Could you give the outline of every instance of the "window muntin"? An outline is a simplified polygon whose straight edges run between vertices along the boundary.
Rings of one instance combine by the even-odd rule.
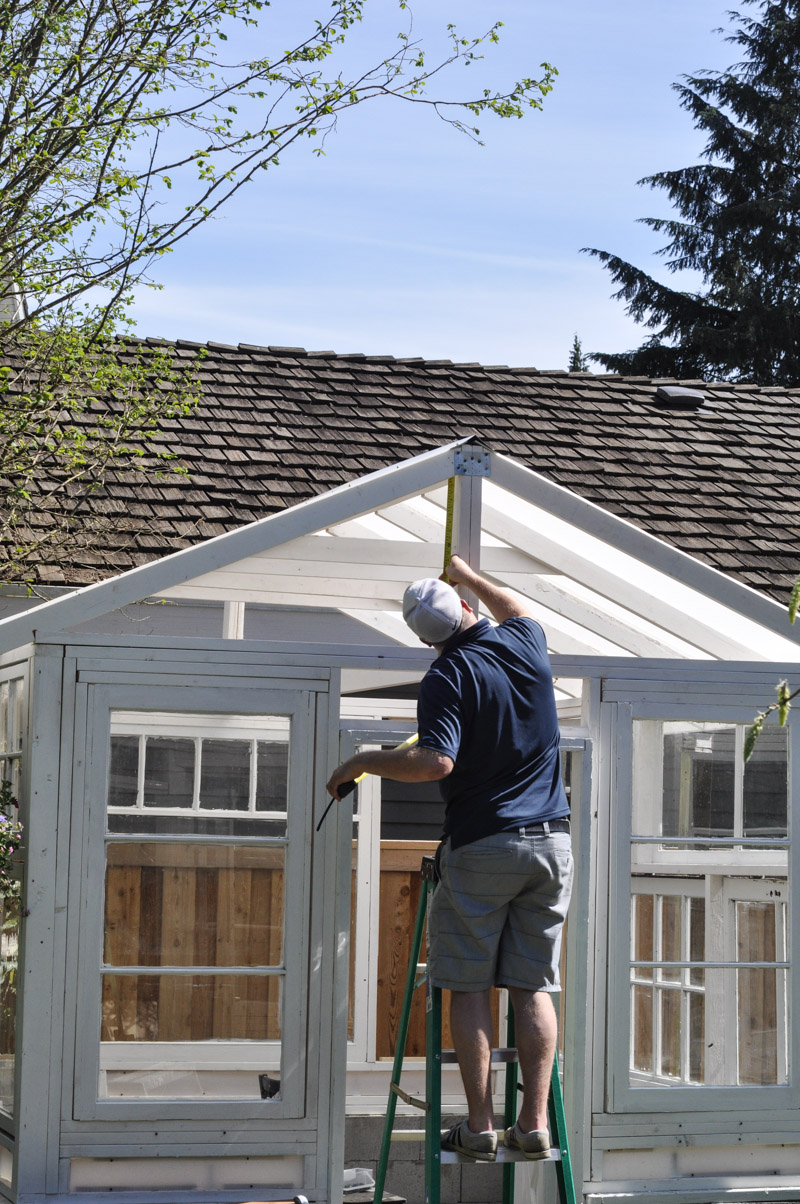
[[[633,830],[631,840],[630,1085],[634,1087],[718,1085],[777,1086],[788,1082],[789,964],[786,939],[788,770],[787,732],[779,727],[766,731],[767,740],[747,766],[743,764],[744,724],[639,720],[634,725]]]

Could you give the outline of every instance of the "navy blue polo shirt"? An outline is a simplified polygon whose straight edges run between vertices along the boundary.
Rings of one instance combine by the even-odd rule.
[[[450,638],[420,684],[418,703],[419,745],[451,757],[455,768],[439,784],[446,807],[444,834],[455,848],[498,832],[569,815],[569,807],[561,780],[558,724],[551,672],[544,634],[538,623],[527,617],[513,617],[494,628],[486,618]]]

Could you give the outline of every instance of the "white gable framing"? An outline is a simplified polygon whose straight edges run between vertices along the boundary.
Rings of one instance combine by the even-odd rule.
[[[524,594],[546,631],[551,652],[563,654],[778,661],[800,661],[800,638],[780,605],[507,458],[492,453],[489,478],[458,474],[453,547],[491,578]],[[441,572],[445,528],[447,480],[456,473],[456,454],[474,440],[464,440],[377,472],[280,513],[0,622],[0,652],[27,642],[36,630],[61,630],[146,597],[195,599],[336,609],[354,617],[404,646],[419,646],[402,621],[400,602],[405,585],[412,579]]]

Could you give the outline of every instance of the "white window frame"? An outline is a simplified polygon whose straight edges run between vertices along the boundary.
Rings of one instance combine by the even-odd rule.
[[[719,893],[723,915],[722,928],[725,960],[735,960],[737,956],[737,934],[736,905],[740,902],[772,903],[775,907],[776,945],[776,962],[784,961],[788,946],[788,929],[789,885],[786,879],[747,879],[736,876],[724,876]],[[787,995],[789,974],[783,976],[783,988],[776,991],[777,1019],[777,1057],[779,1079],[782,1067],[788,1069],[788,1022],[790,1011]],[[727,1032],[738,1030],[738,980],[737,991],[725,991],[722,1004],[725,1009],[725,1023]],[[728,1075],[733,1071],[738,1079],[738,1054],[739,1041],[730,1044],[728,1054],[729,1062],[725,1069]]]
[[[111,715],[111,736],[132,736],[139,740],[139,765],[136,803],[131,806],[108,806],[108,813],[117,815],[186,816],[191,814],[208,818],[253,818],[259,820],[285,820],[286,811],[256,810],[255,801],[257,760],[256,749],[257,742],[271,739],[288,742],[289,726],[257,724],[250,715],[205,716],[197,714],[175,715],[164,712],[144,716],[140,713],[120,711]],[[203,740],[227,739],[249,742],[251,746],[250,763],[249,803],[247,811],[202,807],[200,796],[201,766],[200,747]],[[192,807],[167,807],[144,805],[145,763],[142,746],[147,737],[193,740],[195,747],[195,758]]]
[[[27,709],[27,670],[17,665],[0,671],[0,688],[7,685],[9,689],[9,698],[3,733],[5,749],[0,752],[0,761],[17,769],[9,775],[3,774],[4,778],[12,782],[12,788],[18,800],[22,790],[22,768],[24,753],[24,743]],[[19,706],[11,704],[11,689],[19,682],[19,689],[14,691],[18,698]]]
[[[0,752],[0,761],[17,769],[6,778],[12,782],[12,788],[19,805],[21,819],[24,808],[24,774],[29,701],[28,694],[29,674],[28,665],[19,663],[0,669],[0,686],[9,684],[9,702],[5,723],[5,749]],[[13,1114],[0,1107],[0,1144],[11,1150],[16,1135],[18,1104],[16,1098]],[[19,1045],[21,1010],[21,999],[18,985],[16,1026],[17,1044],[15,1070],[15,1096],[18,1091],[19,1069]],[[21,859],[15,862],[14,876],[22,880],[24,873],[24,862],[27,858],[26,846],[23,842]],[[12,707],[10,700],[11,686],[19,682],[19,706]],[[17,958],[20,953],[20,934],[18,930],[17,939]],[[22,981],[18,976],[18,984]]]
[[[609,877],[609,1002],[606,1039],[607,1094],[608,1110],[613,1113],[735,1110],[796,1108],[800,1103],[800,1074],[792,1068],[794,1050],[800,1050],[800,1007],[795,1007],[787,1022],[788,1083],[765,1086],[700,1084],[660,1086],[630,1084],[631,999],[630,978],[631,928],[631,874],[682,867],[687,873],[716,874],[725,877],[759,874],[789,878],[789,889],[787,999],[792,1000],[794,975],[800,971],[800,924],[795,920],[798,892],[791,883],[799,883],[800,841],[792,840],[794,824],[791,803],[788,818],[789,844],[782,867],[771,849],[764,858],[756,851],[751,862],[727,860],[722,866],[713,849],[699,857],[687,855],[676,865],[681,850],[661,850],[672,857],[656,866],[651,858],[642,858],[632,840],[634,721],[641,720],[749,723],[764,699],[755,694],[734,705],[719,704],[718,696],[705,698],[700,691],[688,705],[665,701],[609,702],[616,751],[613,777]],[[789,721],[789,800],[792,796],[793,767],[800,765],[800,723]],[[708,839],[701,842],[731,851],[732,841]],[[678,846],[683,838],[669,837],[667,843]],[[649,847],[659,848],[657,839]]]
[[[651,747],[647,750],[652,757],[653,772],[633,784],[637,794],[634,800],[634,821],[641,832],[655,833],[660,830],[661,820],[663,767],[663,732],[659,720],[647,720],[652,726],[649,736]],[[660,841],[633,846],[634,867],[645,872],[649,867],[660,868],[672,866],[683,870],[696,869],[697,873],[713,874],[719,872],[719,862],[704,847],[673,847],[677,841],[667,837]],[[744,844],[730,844],[724,873],[748,875],[754,873],[786,874],[787,850],[776,847],[748,848]],[[693,714],[679,717],[684,721],[716,723],[734,727],[734,824],[733,839],[743,837],[743,791],[744,771],[743,754],[746,725],[754,718],[751,712],[748,721],[722,720],[696,720]],[[639,742],[634,735],[634,749],[645,739],[644,729],[638,729],[641,734]],[[702,846],[709,842],[698,836],[696,844]],[[788,791],[787,806],[791,805],[791,791]]]
[[[151,1097],[100,1098],[100,1074],[113,1062],[114,1069],[179,1069],[189,1063],[199,1069],[263,1069],[263,1058],[281,1051],[281,1097],[264,1101],[249,1097],[159,1098],[157,1104],[160,1115],[187,1117],[219,1112],[221,1106],[230,1117],[302,1117],[304,1113],[305,1031],[309,984],[306,974],[310,885],[309,836],[313,804],[308,750],[314,747],[314,691],[271,689],[268,678],[257,691],[223,685],[192,693],[189,710],[186,691],[174,686],[90,686],[86,719],[86,796],[102,803],[89,809],[83,828],[76,822],[74,854],[83,860],[81,879],[81,926],[78,943],[77,1013],[82,1019],[76,1030],[74,1116],[79,1120],[137,1117],[154,1104]],[[209,843],[278,846],[286,848],[283,992],[284,1004],[281,1042],[237,1041],[109,1043],[99,1041],[104,909],[96,903],[104,898],[106,843],[153,841],[167,844],[188,839]],[[289,717],[292,725],[286,837],[191,837],[109,833],[106,824],[106,801],[112,716],[138,710],[145,726],[151,713],[173,712],[190,725],[204,712],[220,734],[220,718],[275,714]],[[171,810],[185,817],[187,808]],[[237,967],[225,967],[223,972],[236,973]]]
[[[638,986],[650,987],[653,991],[653,1028],[654,1064],[658,1068],[661,1058],[661,1013],[659,1005],[661,994],[666,991],[680,992],[681,1002],[681,1029],[682,1037],[680,1081],[689,1083],[689,1048],[688,999],[690,995],[705,995],[705,987],[690,983],[691,970],[687,966],[679,971],[680,977],[675,980],[659,979],[657,969],[652,971],[652,980],[636,975],[636,967],[632,966],[631,987]],[[655,898],[665,896],[681,898],[681,959],[689,961],[689,944],[688,905],[691,898],[706,898],[703,882],[699,880],[648,877],[631,880],[631,897],[649,896]],[[633,1048],[634,1032],[631,1024],[630,1040],[631,1076],[645,1085],[661,1082],[672,1085],[675,1080],[655,1070],[650,1074],[633,1068]],[[660,909],[655,918],[654,942],[654,961],[662,960]],[[631,962],[635,957],[634,930],[631,930]]]

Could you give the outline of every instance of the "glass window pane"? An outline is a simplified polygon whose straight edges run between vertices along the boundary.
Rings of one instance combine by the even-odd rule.
[[[288,762],[288,741],[263,741],[259,740],[257,744],[257,772],[255,805],[257,811],[272,811],[285,812],[287,804]]]
[[[662,1075],[677,1078],[681,1077],[681,993],[678,989],[672,988],[660,991],[660,1069]]]
[[[744,767],[743,799],[744,819],[744,835],[754,837],[785,837],[787,832],[788,768],[788,732],[786,728],[767,725],[760,736],[753,754]]]
[[[689,958],[693,961],[700,961],[705,960],[705,899],[701,897],[691,897],[689,901]],[[702,986],[704,982],[704,971],[692,969],[689,972],[689,980],[692,985]]]
[[[786,1065],[779,1065],[779,1035],[778,995],[785,990],[785,971],[752,969],[739,971],[737,977],[738,1058],[739,1062],[738,1079],[739,1084],[772,1085],[786,1081]]]
[[[660,897],[661,928],[660,933],[660,961],[677,961],[682,960],[681,915],[682,897],[673,895]],[[679,981],[681,977],[681,970],[665,968],[659,971],[659,977],[664,980]]]
[[[354,823],[353,828],[351,863],[350,927],[349,982],[348,999],[348,1041],[353,1041],[355,1033],[355,1005],[356,973],[358,881],[357,876],[358,844],[358,825]],[[368,977],[368,964],[359,966],[359,982],[366,982]]]
[[[282,975],[177,975],[157,974],[123,975],[108,973],[103,976],[102,1041],[179,1042],[221,1040],[279,1040],[281,1035],[280,1007]]]
[[[144,802],[145,807],[192,807],[194,792],[195,741],[188,739],[146,736]]]
[[[635,905],[634,912],[634,960],[654,960],[654,896],[641,894],[631,896]],[[637,966],[636,973],[637,978],[652,979],[652,969]]]
[[[733,725],[706,725],[674,722],[663,724],[663,779],[662,830],[664,835],[681,836],[732,836],[734,819],[735,729]]]
[[[137,800],[138,786],[139,738],[134,736],[112,736],[110,750],[108,806],[134,806]]]
[[[107,966],[282,966],[283,952],[285,851],[282,847],[111,843],[107,850],[104,961]]]
[[[786,1051],[787,1041],[786,970],[774,968],[741,970],[713,968],[702,971],[703,980],[698,988],[676,983],[632,984],[630,1085],[639,1088],[673,1085],[781,1085],[787,1081]],[[653,1033],[653,1008],[658,1021],[657,1040]]]
[[[751,969],[740,971],[737,976],[737,997],[739,1044],[739,1082],[746,1084],[775,1084],[778,1080],[778,990],[784,974],[780,971]],[[740,901],[736,902],[737,954],[739,961],[769,961],[776,959],[776,904],[769,902]]]
[[[688,997],[689,1015],[689,1078],[696,1083],[703,1083],[705,1079],[705,999],[702,993],[690,993]],[[702,975],[703,971],[697,972]]]
[[[650,1076],[653,1071],[653,1049],[654,1045],[653,1020],[653,988],[649,986],[637,986],[632,987],[632,1018],[633,1022],[632,1069],[644,1072]]]
[[[13,751],[20,752],[22,748],[22,741],[24,730],[24,710],[23,679],[20,678],[11,683],[9,706],[12,711],[11,720],[11,746]]]
[[[169,835],[252,836],[283,839],[286,834],[286,820],[259,817],[250,812],[246,814],[234,812],[224,816],[189,812],[179,815],[164,815],[152,812],[120,811],[108,815],[108,831],[113,834]]]
[[[211,810],[232,810],[247,811],[249,807],[250,791],[250,764],[251,742],[246,740],[224,739],[203,739],[201,745],[200,808]]]
[[[0,1109],[7,1114],[13,1114],[14,1109],[16,1029],[16,1007],[18,960],[18,906],[15,901],[0,902]]]

